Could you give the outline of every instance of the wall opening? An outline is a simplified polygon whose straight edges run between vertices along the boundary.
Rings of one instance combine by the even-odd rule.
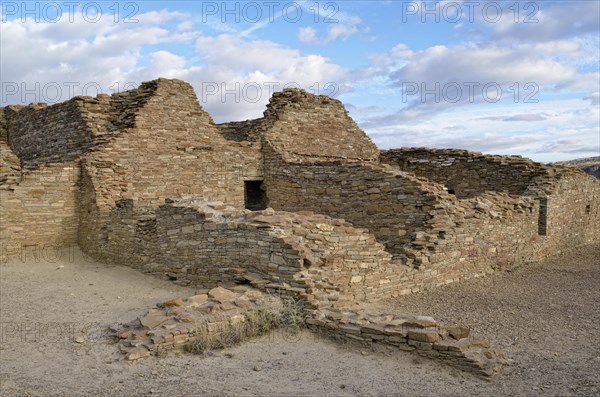
[[[587,204],[589,205],[586,205],[585,212],[587,214],[589,214],[591,211],[591,205]]]
[[[244,195],[245,199],[245,208],[254,211],[263,210],[267,208],[268,202],[266,192],[264,188],[262,179],[255,181],[244,181],[245,193]]]

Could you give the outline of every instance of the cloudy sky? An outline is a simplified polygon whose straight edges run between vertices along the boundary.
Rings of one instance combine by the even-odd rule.
[[[44,2],[3,1],[1,6],[0,41],[1,105],[37,102],[55,103],[76,95],[93,95],[125,90],[157,77],[179,78],[192,83],[204,108],[219,122],[260,117],[272,92],[297,85],[311,92],[340,98],[356,121],[381,148],[412,146],[459,148],[498,154],[516,154],[542,161],[553,161],[600,155],[600,2],[595,0],[544,1],[289,1],[169,1],[161,2],[148,1]]]

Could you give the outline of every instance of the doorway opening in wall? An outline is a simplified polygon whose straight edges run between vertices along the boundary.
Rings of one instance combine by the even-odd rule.
[[[254,211],[263,210],[267,208],[268,202],[266,192],[262,180],[256,180],[252,181],[244,181],[245,193],[245,208]]]

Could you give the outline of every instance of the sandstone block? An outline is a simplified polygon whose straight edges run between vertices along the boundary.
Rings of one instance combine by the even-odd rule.
[[[178,307],[183,305],[184,301],[182,297],[178,297],[178,298],[173,299],[162,303],[157,306],[162,307],[171,307],[176,306]]]
[[[408,338],[415,341],[426,342],[432,343],[438,341],[439,337],[437,330],[422,329],[420,330],[409,330],[407,334]]]
[[[237,295],[235,292],[229,290],[222,287],[212,288],[208,293],[208,296],[213,299],[214,299],[222,303],[224,302],[233,300]]]
[[[447,327],[448,334],[454,339],[459,340],[469,337],[470,333],[470,329],[466,327],[456,326],[450,326],[452,327]]]
[[[169,318],[165,316],[161,313],[148,313],[148,314],[141,318],[139,320],[141,324],[144,329],[149,329],[154,328],[161,324],[169,319]]]
[[[376,334],[384,334],[385,328],[385,324],[368,324],[361,327],[361,332],[365,333]]]
[[[403,325],[406,327],[417,328],[426,328],[438,326],[435,320],[431,317],[427,316],[416,316],[416,317],[409,319],[406,320]]]
[[[147,348],[143,347],[138,347],[133,349],[127,354],[126,359],[126,360],[131,361],[137,360],[142,358],[149,357],[150,356],[150,352]]]
[[[208,299],[208,295],[206,294],[197,294],[199,295],[194,295],[187,298],[187,302],[189,307],[196,307],[201,305],[207,301]]]

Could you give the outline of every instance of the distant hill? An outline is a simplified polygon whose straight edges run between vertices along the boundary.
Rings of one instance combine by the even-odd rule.
[[[600,156],[595,156],[597,157],[592,157],[559,162],[553,163],[552,164],[572,165],[580,168],[589,174],[599,179],[600,179]]]

